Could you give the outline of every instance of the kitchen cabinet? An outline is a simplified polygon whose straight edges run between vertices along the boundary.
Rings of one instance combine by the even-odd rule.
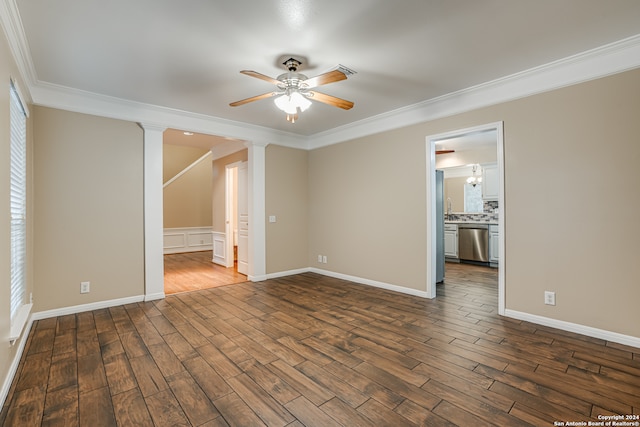
[[[482,197],[484,201],[497,201],[499,192],[499,179],[498,168],[496,163],[491,163],[482,165]]]
[[[498,225],[489,225],[489,262],[492,264],[497,264],[499,261],[499,229]]]
[[[444,249],[445,257],[454,258],[458,258],[458,228],[456,224],[445,224],[444,229]]]

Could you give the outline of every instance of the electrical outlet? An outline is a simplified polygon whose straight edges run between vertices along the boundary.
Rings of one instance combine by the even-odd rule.
[[[544,301],[546,305],[551,305],[555,306],[556,304],[556,297],[555,292],[549,291],[545,291],[544,296]]]
[[[322,256],[322,263],[325,263],[326,265],[327,261],[327,256]]]
[[[318,263],[322,263],[322,255],[318,255],[317,257],[317,261]]]
[[[80,293],[89,293],[90,291],[90,282],[86,281],[88,282],[81,282],[80,291]]]

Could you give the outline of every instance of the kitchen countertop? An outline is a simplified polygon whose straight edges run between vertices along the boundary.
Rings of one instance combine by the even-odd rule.
[[[478,224],[495,225],[499,225],[498,221],[473,221],[453,220],[445,220],[444,223],[447,224]]]

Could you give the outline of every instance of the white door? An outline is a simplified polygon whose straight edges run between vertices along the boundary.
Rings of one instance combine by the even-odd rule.
[[[225,213],[226,222],[225,233],[226,238],[225,243],[226,246],[224,250],[225,258],[225,265],[227,268],[234,267],[236,259],[236,255],[234,250],[237,245],[237,223],[238,219],[237,208],[237,178],[238,164],[226,165]]]
[[[248,275],[248,248],[249,226],[248,192],[248,162],[242,162],[238,168],[238,184],[237,188],[238,204],[238,272],[242,274]]]

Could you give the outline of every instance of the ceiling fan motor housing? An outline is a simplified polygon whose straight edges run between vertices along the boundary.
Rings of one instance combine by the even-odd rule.
[[[296,91],[303,91],[305,88],[304,81],[309,78],[305,75],[297,72],[298,67],[303,63],[295,58],[288,58],[283,64],[288,70],[288,72],[278,76],[276,79],[282,83],[277,86],[287,94]]]
[[[298,70],[297,69],[302,63],[302,62],[294,58],[290,58],[283,62],[283,64],[290,72],[294,72]]]
[[[304,75],[299,73],[292,72],[284,73],[276,78],[282,83],[278,85],[278,88],[284,91],[288,90],[293,91],[297,90],[299,91],[303,91],[307,88],[304,82],[308,77]]]

